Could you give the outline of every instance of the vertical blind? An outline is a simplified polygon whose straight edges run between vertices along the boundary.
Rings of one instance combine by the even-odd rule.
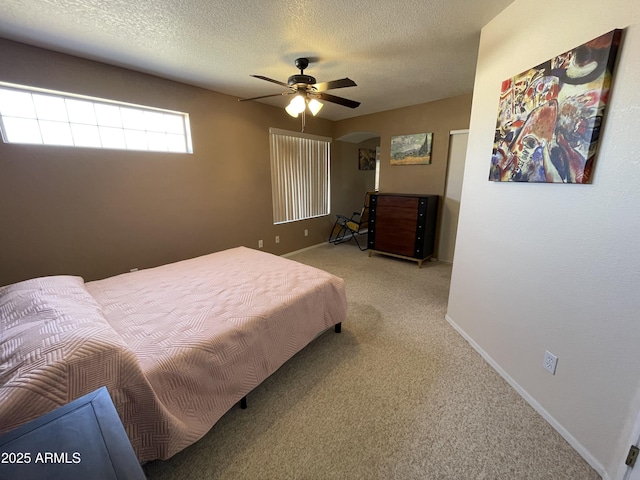
[[[330,204],[330,138],[311,135],[270,128],[270,145],[273,209],[274,215],[274,224],[289,222],[321,216],[329,214]]]

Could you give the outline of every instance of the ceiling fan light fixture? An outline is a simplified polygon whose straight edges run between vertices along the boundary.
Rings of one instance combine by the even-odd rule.
[[[285,109],[290,116],[296,117],[305,110],[306,106],[306,102],[304,96],[300,95],[296,95]]]
[[[297,118],[299,114],[292,105],[291,102],[286,108],[285,106],[285,111],[291,116],[295,118]]]
[[[305,115],[307,109],[315,117],[323,107],[323,101],[351,108],[357,108],[361,103],[324,92],[328,90],[358,86],[355,82],[347,77],[327,82],[316,83],[316,78],[303,73],[309,64],[309,58],[297,58],[295,62],[296,67],[300,69],[300,73],[289,77],[287,83],[260,75],[250,75],[253,77],[279,85],[286,88],[286,92],[265,95],[249,98],[241,98],[237,101],[256,100],[284,95],[293,95],[291,101],[285,108],[286,113],[295,118],[302,114],[302,131],[304,131]],[[321,97],[322,103],[316,99]]]
[[[312,99],[308,101],[308,106],[313,116],[316,116],[318,112],[322,109],[323,105],[323,104],[313,97]]]

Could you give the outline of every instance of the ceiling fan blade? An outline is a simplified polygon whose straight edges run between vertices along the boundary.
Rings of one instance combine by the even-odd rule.
[[[250,98],[238,99],[238,101],[248,101],[260,99],[264,98],[280,96],[289,95],[295,93],[292,91],[287,91],[289,92],[285,92],[274,94],[264,95]]]
[[[264,76],[256,75],[251,75],[252,77],[260,79],[273,83],[277,84],[281,86],[289,88],[289,85],[286,83],[276,80]]]
[[[356,86],[358,85],[352,80],[348,78],[342,78],[344,79],[335,80],[327,82],[318,83],[313,86],[316,90],[316,91],[321,92],[332,89],[342,88]]]
[[[334,103],[351,108],[355,108],[359,106],[360,102],[355,101],[347,99],[333,95],[325,93],[318,93],[320,99],[333,103]]]

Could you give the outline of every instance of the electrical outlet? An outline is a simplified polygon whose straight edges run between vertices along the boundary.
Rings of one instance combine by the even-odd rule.
[[[258,246],[259,248],[263,248],[263,240],[259,240],[258,242]]]
[[[552,375],[556,375],[555,374],[558,358],[554,355],[548,351],[545,351],[545,357],[544,355],[543,365],[545,369],[549,371]]]
[[[308,229],[305,229],[304,232],[304,236],[307,237],[308,235]]]
[[[280,238],[279,236],[275,236],[275,243],[278,244],[280,243]]]

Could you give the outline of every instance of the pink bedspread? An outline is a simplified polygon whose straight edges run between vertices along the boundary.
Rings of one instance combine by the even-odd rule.
[[[79,277],[47,277],[0,288],[0,434],[103,385],[107,386],[140,461],[166,459],[201,438],[225,412],[319,334],[347,317],[344,282],[331,274],[290,260],[242,247],[188,260],[84,284]],[[20,304],[26,297],[32,304],[31,308]]]

